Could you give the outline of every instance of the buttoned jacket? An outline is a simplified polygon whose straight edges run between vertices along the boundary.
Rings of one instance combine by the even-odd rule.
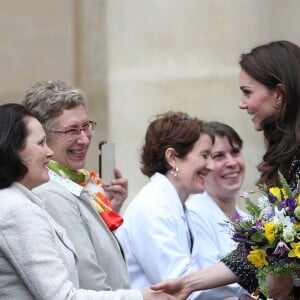
[[[129,289],[129,283],[127,267],[119,244],[115,236],[102,220],[95,208],[93,199],[87,190],[68,179],[56,177],[54,173],[50,170],[51,180],[33,190],[42,200],[47,211],[59,224],[65,228],[68,236],[72,242],[78,255],[78,268],[80,288],[96,290],[104,290]]]
[[[14,300],[18,299],[27,300],[57,300],[73,299],[80,300],[120,300],[143,299],[136,297],[140,294],[135,291],[125,291],[121,290],[116,292],[104,291],[98,292],[78,289],[78,276],[76,266],[77,256],[71,242],[68,238],[64,229],[54,221],[48,213],[42,208],[42,204],[39,198],[30,191],[20,184],[14,183],[11,187],[0,190],[0,197],[1,201],[0,214],[0,300]]]

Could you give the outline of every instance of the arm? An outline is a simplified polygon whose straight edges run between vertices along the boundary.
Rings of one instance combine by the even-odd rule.
[[[197,201],[197,207],[189,209],[190,223],[195,237],[193,242],[197,243],[197,255],[200,268],[205,268],[219,262],[221,257],[232,251],[236,246],[231,237],[231,233],[229,225],[225,221],[226,217],[225,215],[220,217],[220,212],[215,211],[215,207],[207,206],[203,208],[200,205],[199,201]],[[226,285],[216,288],[204,291],[199,295],[197,299],[216,298],[216,295],[219,299],[231,296],[237,296],[248,293],[237,283]],[[202,200],[197,198],[197,200]]]
[[[103,188],[107,194],[108,197],[111,201],[113,210],[117,212],[120,212],[122,206],[128,195],[128,181],[126,178],[122,177],[121,172],[116,167],[114,170],[115,175],[115,179],[112,180],[112,184],[108,186],[103,186]]]
[[[194,291],[203,290],[217,287],[223,285],[233,283],[238,281],[238,277],[228,268],[221,262],[207,268],[192,272],[178,278],[166,280],[160,283],[151,286],[152,289],[157,290],[161,290],[173,295],[181,300],[185,299]]]
[[[233,251],[220,260],[239,278],[239,284],[250,293],[254,292],[258,286],[258,282],[256,276],[256,268],[248,261],[247,256],[247,252],[240,243],[235,251]]]

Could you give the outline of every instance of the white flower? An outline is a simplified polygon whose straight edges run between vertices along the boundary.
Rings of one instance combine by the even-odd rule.
[[[289,243],[294,241],[295,235],[296,234],[295,230],[294,230],[291,228],[287,228],[289,227],[283,229],[283,238],[286,243]]]
[[[257,202],[257,206],[258,204],[259,208],[263,209],[269,206],[270,206],[270,204],[268,198],[264,195],[259,197],[258,196]]]

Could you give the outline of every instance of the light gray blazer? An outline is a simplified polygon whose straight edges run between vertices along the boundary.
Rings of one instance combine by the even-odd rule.
[[[0,197],[1,201],[0,210],[0,300],[14,300],[19,299],[26,300],[30,299],[61,300],[68,299],[113,300],[123,300],[142,299],[140,292],[127,290],[120,290],[115,292],[105,291],[100,292],[78,289],[78,276],[76,268],[76,255],[71,242],[67,237],[63,228],[57,224],[41,206],[41,201],[30,191],[18,183],[14,183],[11,187],[0,190]]]
[[[79,282],[80,288],[98,290],[129,289],[129,283],[127,267],[118,242],[114,235],[102,220],[95,209],[93,201],[87,190],[82,189],[80,196],[75,196],[70,187],[61,185],[66,181],[61,182],[62,179],[55,177],[56,181],[52,179],[48,182],[33,190],[42,200],[48,213],[62,226],[66,229],[67,234],[74,246],[78,255],[78,264]],[[72,182],[68,184],[76,184]],[[56,174],[50,173],[54,176]]]

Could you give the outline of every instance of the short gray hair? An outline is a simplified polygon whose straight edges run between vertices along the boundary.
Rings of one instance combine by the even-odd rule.
[[[22,103],[42,124],[46,132],[48,132],[53,124],[53,119],[60,116],[62,114],[64,109],[70,109],[79,105],[83,105],[86,110],[87,99],[85,95],[80,89],[68,85],[63,81],[59,80],[53,81],[55,80],[42,80],[37,82],[28,89],[22,101]]]

